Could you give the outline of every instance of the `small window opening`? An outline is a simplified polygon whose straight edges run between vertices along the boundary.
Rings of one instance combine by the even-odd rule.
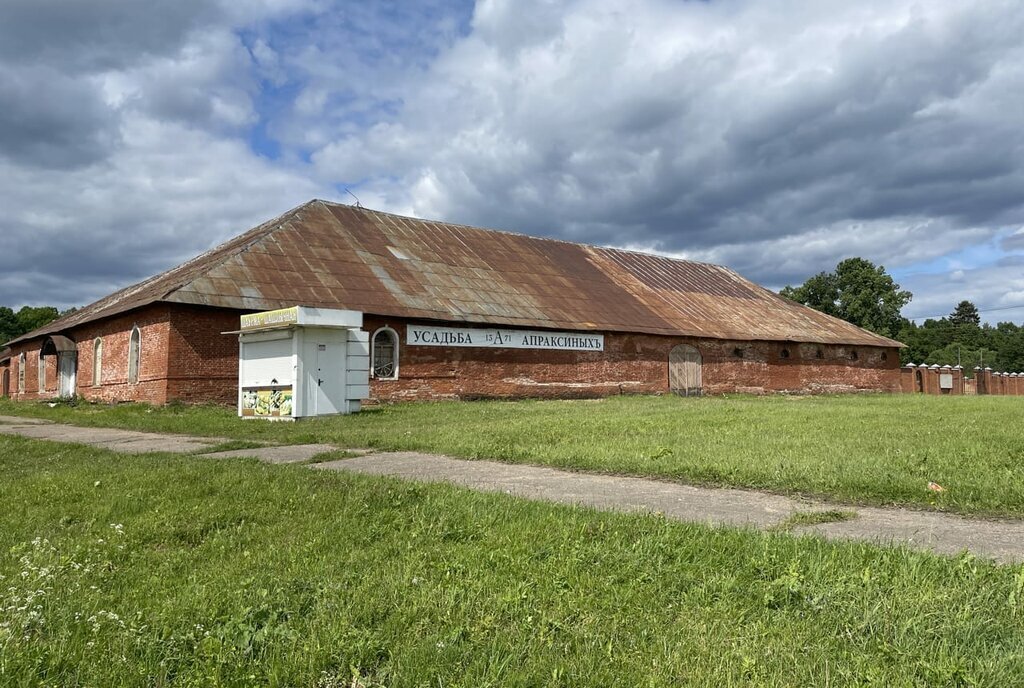
[[[103,347],[101,338],[96,338],[94,341],[93,360],[93,378],[92,382],[93,386],[98,386],[101,384],[102,374],[102,351]]]
[[[856,350],[851,350],[849,357],[850,357],[850,360],[854,361],[858,360],[859,356]]]
[[[744,358],[744,350],[738,347],[733,349],[733,355],[737,358]]]
[[[394,329],[386,327],[378,330],[373,335],[371,352],[372,356],[372,373],[375,378],[384,380],[389,379],[398,379],[398,336]]]
[[[881,361],[883,362],[887,362],[888,358],[887,352],[882,352],[881,355]]]
[[[780,357],[784,359],[786,359],[790,358],[790,352],[788,348],[783,348],[780,352]]]
[[[27,359],[25,353],[23,352],[19,355],[18,364],[18,389],[19,393],[25,393],[26,379],[26,367]]]
[[[823,359],[824,357],[824,353],[823,349],[819,347],[819,348],[816,349],[815,356],[818,359]]]
[[[129,345],[128,372],[128,380],[129,384],[136,384],[139,380],[141,357],[141,332],[137,326],[133,328],[130,338]]]

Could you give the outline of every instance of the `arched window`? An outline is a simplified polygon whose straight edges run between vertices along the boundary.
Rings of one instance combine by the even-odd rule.
[[[374,378],[386,380],[398,378],[398,354],[399,346],[397,332],[389,327],[385,327],[378,330],[373,334],[371,352],[371,369]]]
[[[25,393],[25,386],[26,382],[25,377],[25,371],[27,360],[25,353],[23,352],[19,355],[18,362],[18,389],[19,393]]]
[[[129,344],[128,373],[128,383],[133,384],[138,383],[141,360],[141,332],[136,325],[131,332]]]
[[[93,386],[98,386],[101,384],[102,374],[102,352],[103,346],[101,337],[94,340],[93,357],[93,377],[92,382]]]
[[[38,389],[39,393],[43,393],[45,391],[46,379],[46,368],[45,359],[41,348],[40,350],[38,360]]]

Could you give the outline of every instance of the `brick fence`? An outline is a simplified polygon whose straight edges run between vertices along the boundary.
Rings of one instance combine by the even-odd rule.
[[[937,395],[1024,395],[1024,373],[995,372],[990,368],[975,367],[973,379],[967,378],[964,369],[960,366],[916,365],[912,363],[904,366],[900,369],[900,390],[905,393],[919,393]]]

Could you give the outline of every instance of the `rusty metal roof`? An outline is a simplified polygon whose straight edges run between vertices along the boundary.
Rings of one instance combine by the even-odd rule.
[[[268,310],[297,304],[357,310],[374,315],[444,321],[558,329],[681,335],[740,340],[768,340],[900,347],[899,343],[780,297],[724,267],[646,254],[406,217],[314,199],[178,267],[109,296],[15,341],[56,332],[155,302],[172,302],[246,310]]]

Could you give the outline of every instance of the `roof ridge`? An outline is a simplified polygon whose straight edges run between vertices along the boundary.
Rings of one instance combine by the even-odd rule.
[[[533,240],[579,246],[597,250],[622,252],[634,255],[653,257],[671,261],[720,268],[738,274],[727,266],[715,263],[671,256],[659,253],[628,248],[604,246],[597,244],[550,237],[538,236],[510,230],[491,227],[485,227],[419,217],[332,201],[321,199],[314,199],[314,201],[330,206],[341,206],[355,210],[420,222],[426,222],[458,228],[495,233],[527,238]]]

